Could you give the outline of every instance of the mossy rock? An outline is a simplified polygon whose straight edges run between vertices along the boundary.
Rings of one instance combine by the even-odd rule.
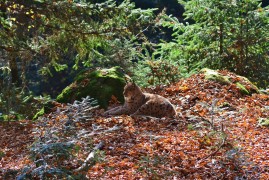
[[[234,83],[236,84],[237,88],[239,88],[241,93],[244,94],[249,95],[247,94],[251,94],[246,88],[245,86],[238,82]]]
[[[34,115],[32,119],[35,120],[39,118],[37,117],[40,117],[44,115],[45,114],[50,113],[52,109],[55,105],[55,102],[53,101],[48,101],[48,103],[47,101],[45,105],[44,103],[44,106]]]
[[[124,102],[123,91],[125,84],[125,79],[128,77],[120,67],[112,67],[114,68],[107,69],[87,70],[79,73],[75,79],[75,81],[64,89],[61,94],[58,95],[56,101],[63,103],[71,103],[76,100],[81,100],[81,98],[88,96],[97,100],[98,104],[101,108],[107,108],[108,104],[113,94],[120,102]]]
[[[205,79],[215,81],[221,84],[226,85],[234,84],[240,91],[241,93],[246,95],[250,95],[253,93],[259,93],[259,89],[245,77],[237,75],[233,73],[226,71],[216,71],[211,69],[205,68],[200,71],[205,75]]]
[[[205,79],[215,81],[226,85],[231,84],[231,80],[230,82],[229,77],[221,75],[221,74],[216,71],[206,68],[204,68],[200,71],[205,75]]]

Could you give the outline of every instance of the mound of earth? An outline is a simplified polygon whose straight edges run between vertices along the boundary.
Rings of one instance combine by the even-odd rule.
[[[180,116],[176,119],[162,118],[163,119],[144,117],[133,118],[125,115],[106,118],[102,116],[104,110],[94,109],[85,120],[83,113],[82,115],[83,121],[76,121],[71,129],[75,132],[75,137],[81,134],[80,143],[76,143],[75,160],[62,160],[62,166],[71,171],[78,168],[94,148],[102,142],[103,146],[95,160],[89,163],[89,168],[83,172],[90,179],[269,179],[269,148],[268,144],[269,130],[268,126],[264,125],[269,115],[269,96],[265,94],[254,93],[246,95],[236,84],[237,76],[227,71],[218,71],[218,73],[229,77],[230,84],[207,79],[205,73],[199,73],[168,86],[160,86],[153,88],[143,89],[147,92],[158,94],[166,97],[175,105]],[[68,116],[64,112],[68,107],[61,105],[54,112],[46,116],[47,122],[40,125],[36,124],[33,128],[41,130],[31,134],[24,133],[23,139],[13,138],[15,131],[7,127],[1,126],[4,132],[1,150],[4,154],[1,160],[0,167],[5,172],[16,162],[16,168],[22,169],[23,165],[31,167],[35,166],[33,161],[20,158],[27,157],[27,151],[15,147],[17,141],[23,141],[29,135],[28,139],[44,139],[44,129],[55,128],[60,129],[59,140],[65,139],[66,134],[62,127],[70,121],[79,119],[80,114],[70,110]],[[249,92],[252,92],[243,81],[242,83]],[[61,108],[62,114],[56,111]],[[66,138],[70,142],[70,137]],[[12,143],[14,146],[7,145]]]

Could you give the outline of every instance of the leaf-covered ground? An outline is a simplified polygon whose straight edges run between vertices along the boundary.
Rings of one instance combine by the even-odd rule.
[[[148,92],[159,94],[168,98],[176,106],[180,116],[176,119],[143,117],[133,118],[124,115],[113,117],[102,117],[103,110],[96,109],[92,119],[88,121],[75,123],[77,131],[86,130],[93,146],[104,141],[101,158],[85,172],[89,179],[234,179],[238,178],[247,179],[269,179],[269,128],[259,124],[259,118],[269,118],[269,95],[255,94],[248,96],[242,95],[234,85],[222,85],[212,81],[206,81],[201,73],[166,87],[157,87],[153,89],[145,89]],[[25,121],[1,124],[0,157],[0,177],[12,177],[11,173],[32,163],[29,156],[29,147],[37,137],[41,137],[42,133],[37,135],[33,128],[43,128],[36,124]],[[56,112],[47,116],[52,120],[47,123],[49,127],[60,127],[62,122],[58,119],[65,119],[64,114],[56,116]],[[81,141],[80,145],[81,151],[77,154],[77,159],[83,161],[89,154],[88,142]],[[69,163],[70,169],[75,169],[79,167],[80,161]],[[224,70],[222,74],[228,74]]]

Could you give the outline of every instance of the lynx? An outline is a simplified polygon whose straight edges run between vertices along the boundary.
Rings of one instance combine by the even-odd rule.
[[[176,115],[176,111],[174,107],[169,101],[169,100],[159,95],[154,94],[144,93],[141,90],[135,83],[130,83],[130,82],[124,87],[124,91],[123,93],[125,100],[125,102],[123,106],[116,107],[109,110],[105,112],[105,115],[119,115],[124,114],[134,116],[146,116],[159,117],[157,118],[164,117],[172,117]]]

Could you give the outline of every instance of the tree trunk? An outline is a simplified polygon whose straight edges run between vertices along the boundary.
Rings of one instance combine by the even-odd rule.
[[[16,57],[14,53],[10,53],[9,60],[9,67],[11,71],[11,82],[17,85],[19,84],[19,77],[18,66],[16,61]]]

